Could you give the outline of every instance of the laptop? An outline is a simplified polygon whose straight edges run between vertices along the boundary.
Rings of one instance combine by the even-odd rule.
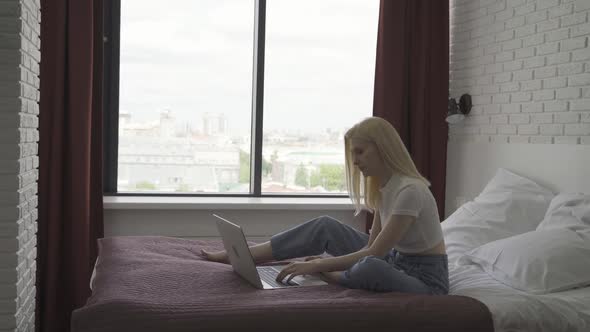
[[[301,276],[295,276],[291,281],[287,283],[288,276],[281,282],[276,281],[277,274],[287,265],[265,266],[256,266],[250,251],[244,234],[240,226],[216,214],[212,215],[217,218],[216,223],[229,259],[235,273],[242,277],[255,287],[259,289],[277,289],[291,287],[296,287],[326,285],[327,283],[318,277],[309,275]]]

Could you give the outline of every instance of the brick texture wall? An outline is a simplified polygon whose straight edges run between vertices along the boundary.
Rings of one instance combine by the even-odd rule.
[[[34,331],[36,257],[37,207],[38,150],[39,76],[40,48],[40,0],[0,0],[0,331]]]
[[[473,107],[468,117],[461,123],[449,126],[449,141],[473,141],[501,143],[578,144],[590,144],[590,47],[589,43],[590,27],[590,0],[451,0],[451,32],[450,97],[458,98],[465,93],[472,95]]]

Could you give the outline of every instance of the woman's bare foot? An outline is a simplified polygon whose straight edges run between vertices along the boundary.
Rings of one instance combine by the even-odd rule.
[[[211,252],[206,251],[202,249],[201,253],[207,260],[216,262],[225,263],[229,263],[227,255],[225,251]]]
[[[272,249],[270,241],[268,241],[263,243],[250,246],[249,248],[255,263],[260,263],[273,260]],[[229,260],[226,251],[209,252],[202,249],[201,251],[201,255],[208,260],[218,262],[229,264]]]

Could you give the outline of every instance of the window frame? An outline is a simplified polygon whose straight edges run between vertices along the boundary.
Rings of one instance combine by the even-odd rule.
[[[313,198],[338,198],[349,197],[349,194],[267,193],[261,193],[263,128],[265,45],[266,27],[266,0],[255,0],[253,69],[252,82],[252,102],[250,164],[250,193],[173,193],[117,192],[118,165],[119,121],[119,84],[120,52],[121,0],[103,0],[103,7],[103,196],[194,197],[258,197]]]

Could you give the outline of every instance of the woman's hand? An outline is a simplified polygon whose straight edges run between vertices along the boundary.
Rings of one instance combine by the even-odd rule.
[[[285,283],[289,283],[295,276],[300,275],[305,275],[312,274],[320,272],[320,267],[318,263],[317,264],[318,260],[302,262],[293,262],[289,264],[278,273],[276,280],[280,283],[286,276],[290,276]]]

